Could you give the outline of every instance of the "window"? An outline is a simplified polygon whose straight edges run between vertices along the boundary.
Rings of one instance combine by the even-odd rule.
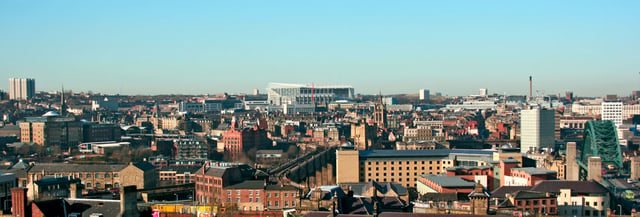
[[[95,182],[95,187],[98,188],[102,187],[101,186],[101,183],[97,182],[96,184]]]
[[[121,187],[120,186],[119,183],[114,183],[114,187],[117,188]]]
[[[249,195],[253,195],[253,191],[251,190],[247,191],[249,192]]]
[[[255,199],[255,202],[260,202],[259,198],[257,196]]]
[[[585,210],[585,216],[591,216],[591,211],[589,210]]]
[[[594,201],[593,206],[599,206],[597,204],[599,203],[595,202]]]
[[[106,173],[104,177],[106,178],[110,178],[110,174]]]
[[[267,197],[271,197],[271,193],[267,193]]]
[[[86,174],[86,178],[91,178],[91,174]]]
[[[538,200],[534,200],[533,203],[533,205],[538,205]]]
[[[546,200],[542,200],[542,205],[546,205]]]
[[[230,195],[232,194],[231,190],[228,190],[227,194],[228,192],[228,195]]]
[[[295,201],[291,201],[291,206],[294,206],[295,208],[296,205]]]
[[[279,201],[275,201],[275,206],[278,207],[279,205]]]
[[[268,201],[268,206],[272,206],[272,201]]]
[[[253,198],[250,197],[249,200],[249,202],[253,202]]]
[[[586,204],[586,206],[589,206],[590,204],[591,203],[587,201]]]
[[[289,202],[287,201],[285,201],[285,207],[288,207],[289,206]]]
[[[279,197],[279,193],[275,193],[275,197]]]
[[[101,174],[95,174],[95,178],[101,178]]]
[[[284,197],[288,197],[288,193],[284,193]]]
[[[86,182],[86,187],[89,188],[93,187],[92,186],[92,184],[88,182],[87,184]]]
[[[238,198],[236,199],[237,203],[241,203],[241,198]]]
[[[255,193],[256,196],[258,196],[260,192],[261,191],[256,190]]]

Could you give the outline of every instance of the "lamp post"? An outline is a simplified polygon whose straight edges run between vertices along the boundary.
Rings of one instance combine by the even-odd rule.
[[[174,204],[174,210],[176,213],[180,213],[177,211],[178,195],[178,194],[176,193],[172,194],[176,196],[176,200]]]
[[[622,215],[622,208],[621,204],[617,204],[617,205],[619,208],[619,215]]]

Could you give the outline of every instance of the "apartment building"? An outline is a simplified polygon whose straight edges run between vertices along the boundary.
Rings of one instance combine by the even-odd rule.
[[[436,174],[445,173],[447,168],[457,166],[485,166],[491,161],[492,155],[492,151],[458,149],[451,150],[447,149],[425,150],[375,150],[361,151],[345,148],[337,151],[337,157],[336,180],[338,184],[345,183],[355,183],[372,181],[381,182],[395,182],[407,187],[413,187],[417,186],[417,179],[423,174]]]

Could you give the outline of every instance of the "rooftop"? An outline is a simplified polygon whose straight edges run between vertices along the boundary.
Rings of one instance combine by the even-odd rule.
[[[443,157],[451,155],[474,155],[491,156],[495,150],[488,150],[466,149],[437,149],[433,150],[367,150],[359,152],[360,157],[423,157],[427,157],[431,156],[435,157],[439,156]]]
[[[226,187],[225,189],[264,189],[265,187],[265,181],[261,180],[248,180],[237,184]]]
[[[512,168],[512,170],[521,171],[531,175],[548,175],[557,174],[557,172],[552,170],[542,169],[544,168],[528,167],[525,167],[521,168]]]
[[[424,174],[420,176],[427,179],[428,179],[440,186],[447,188],[461,187],[464,188],[471,188],[475,187],[476,183],[468,181],[456,176],[441,176],[429,174]]]

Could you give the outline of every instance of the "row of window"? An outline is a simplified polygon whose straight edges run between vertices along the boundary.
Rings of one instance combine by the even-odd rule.
[[[440,166],[438,166],[437,165],[436,170],[440,170]],[[370,171],[372,170],[371,167],[368,167],[367,170]],[[379,171],[379,167],[375,167],[375,170],[378,171]],[[386,171],[387,169],[387,167],[383,167],[383,170]],[[426,167],[421,167],[421,170],[425,170]],[[433,166],[432,168],[430,165],[429,170],[433,170]],[[391,167],[391,170],[395,170],[395,167]],[[398,170],[402,170],[402,167],[398,167]],[[410,167],[406,167],[406,170],[410,170]],[[418,170],[418,167],[414,167],[414,170]]]
[[[436,164],[440,164],[440,163],[439,159],[438,161],[428,161],[430,165],[431,164]],[[447,164],[452,163],[449,161],[442,161],[443,164]],[[398,165],[402,165],[403,164],[402,162],[404,161],[398,161]],[[375,165],[379,165],[380,161],[375,161]],[[390,165],[394,165],[395,161],[390,161]],[[404,164],[409,165],[411,161],[405,161],[406,163]],[[367,162],[368,165],[372,165],[372,162],[370,161]],[[387,165],[387,161],[383,161],[383,165]],[[418,164],[418,161],[413,161],[413,164]],[[421,161],[421,164],[426,164],[426,161]]]
[[[101,188],[103,187],[101,183],[97,182],[96,181],[95,186],[91,184],[93,183],[90,182],[85,183],[85,185],[87,188],[92,188],[92,186],[94,186],[96,188]],[[119,188],[120,187],[119,183],[114,183],[113,187],[115,188]],[[107,185],[110,185],[108,182]]]

